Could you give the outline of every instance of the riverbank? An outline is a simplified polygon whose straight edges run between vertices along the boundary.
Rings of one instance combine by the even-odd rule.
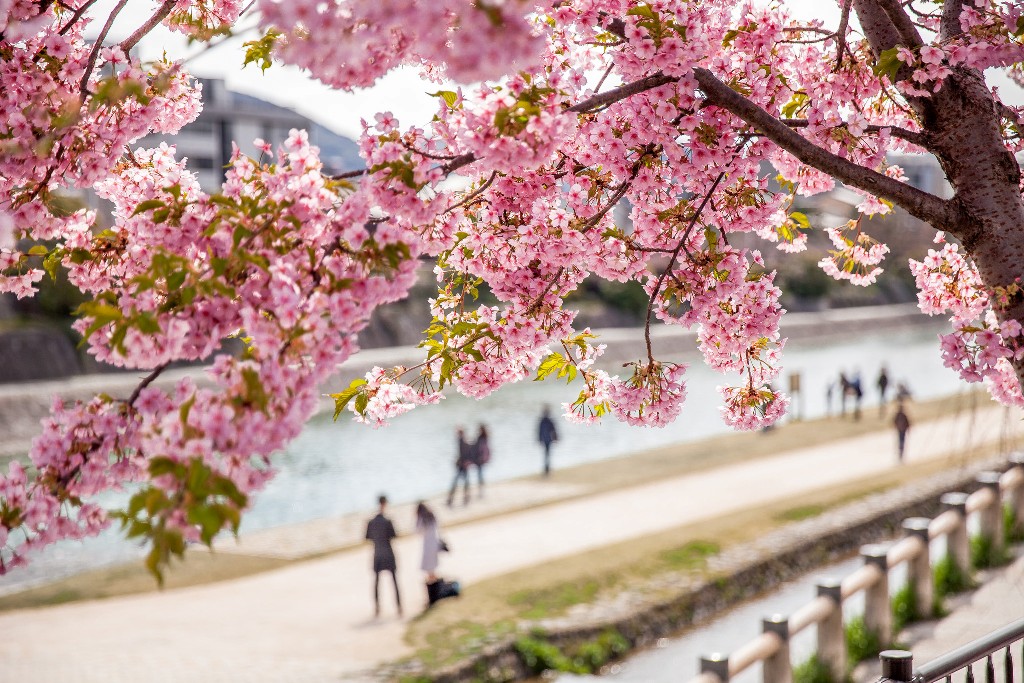
[[[649,579],[697,565],[700,570],[762,528],[819,513],[846,496],[861,496],[932,469],[959,468],[1007,436],[1006,427],[1020,428],[1019,415],[1006,423],[1001,410],[989,408],[927,423],[921,416],[904,467],[895,466],[891,432],[882,421],[874,423],[876,431],[837,440],[827,438],[837,422],[818,422],[819,446],[809,443],[813,431],[800,432],[791,424],[772,433],[731,436],[770,440],[787,435],[798,443],[786,451],[699,470],[699,465],[674,478],[663,473],[643,484],[610,486],[602,492],[452,525],[440,507],[452,553],[444,559],[443,571],[464,581],[465,595],[412,619],[396,619],[386,601],[384,618],[374,619],[368,595],[366,551],[336,553],[318,559],[294,562],[277,570],[219,584],[41,608],[15,610],[0,614],[0,663],[0,681],[184,680],[283,681],[367,680],[378,664],[422,650],[444,657],[460,657],[508,634],[507,625],[529,627],[527,620],[560,618],[578,604],[596,604],[629,588],[628,566]],[[418,539],[406,536],[396,543],[407,610],[415,610],[422,588],[414,568]],[[54,661],[49,645],[56,639],[67,644],[67,662]],[[602,592],[604,576],[623,576],[628,583],[612,583]],[[549,482],[527,479],[518,484],[543,489]],[[720,547],[710,552],[693,541],[711,541]],[[496,485],[486,498],[500,495]],[[579,588],[575,599],[566,588]]]

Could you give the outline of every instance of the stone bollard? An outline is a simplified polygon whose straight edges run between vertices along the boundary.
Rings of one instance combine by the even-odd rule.
[[[888,547],[883,544],[871,544],[862,546],[860,553],[866,565],[872,565],[878,567],[881,571],[881,578],[874,584],[866,588],[865,593],[864,623],[867,630],[875,634],[883,645],[892,642],[892,613],[889,595],[889,590],[887,553]]]
[[[838,579],[824,579],[817,584],[817,595],[830,598],[834,603],[834,608],[830,615],[817,623],[817,654],[819,659],[828,669],[831,675],[831,681],[842,681],[846,675],[846,648],[842,606],[841,583]]]
[[[994,503],[979,511],[980,525],[980,533],[991,540],[991,544],[993,555],[998,557],[1004,547],[1003,518],[1002,497],[999,483],[1000,473],[992,471],[978,473],[976,480],[982,487],[990,490],[994,496]]]
[[[702,656],[700,659],[700,673],[709,673],[715,675],[722,683],[726,683],[730,680],[729,669],[729,656],[721,653],[714,653],[709,656]]]
[[[971,567],[970,560],[970,550],[967,527],[966,508],[967,494],[960,492],[952,492],[941,496],[940,501],[945,509],[954,511],[960,516],[960,524],[947,536],[947,545],[948,553],[957,567],[963,572],[965,576],[970,574]]]
[[[923,543],[923,551],[908,562],[907,580],[915,595],[917,606],[916,618],[923,618],[933,616],[933,577],[930,559],[929,535],[928,528],[931,520],[922,517],[906,518],[901,525],[906,536],[919,538]]]
[[[782,640],[781,645],[776,653],[764,660],[762,667],[764,683],[793,683],[790,649],[788,619],[782,615],[776,614],[770,618],[761,620],[764,633],[774,633]]]
[[[886,680],[901,683],[908,683],[913,680],[913,658],[911,652],[900,650],[885,650],[879,654],[882,671],[879,683]]]
[[[1013,529],[1009,531],[1016,536],[1024,535],[1024,479],[1017,486],[1007,492],[1007,501],[1013,512],[1015,524]],[[1012,468],[1016,468],[1022,477],[1024,477],[1024,451],[1018,451],[1010,455],[1010,461]]]

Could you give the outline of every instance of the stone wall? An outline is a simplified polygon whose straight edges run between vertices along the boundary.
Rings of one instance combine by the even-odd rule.
[[[616,629],[635,649],[652,646],[661,638],[673,636],[688,627],[697,626],[722,610],[771,589],[813,569],[849,556],[863,545],[895,537],[903,520],[914,516],[935,517],[941,510],[939,496],[950,491],[972,492],[977,488],[974,478],[981,470],[1007,468],[1004,458],[943,473],[845,505],[808,520],[790,524],[753,542],[729,549],[708,560],[708,579],[682,575],[659,577],[645,592],[628,592],[573,611],[563,618],[542,621],[530,626],[545,631],[547,640],[566,651],[592,640],[609,629]],[[402,668],[400,674],[441,683],[526,680],[533,675],[521,661],[512,639],[483,648],[477,655],[439,671],[419,671],[415,664]],[[646,596],[652,593],[668,597],[653,599]],[[392,679],[396,671],[387,672]]]

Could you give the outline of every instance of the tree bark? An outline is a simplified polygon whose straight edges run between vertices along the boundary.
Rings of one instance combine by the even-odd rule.
[[[938,160],[954,190],[952,219],[947,230],[960,241],[989,289],[1007,286],[1021,277],[1024,266],[1024,200],[1020,188],[1021,172],[1015,157],[1005,146],[1000,126],[1001,114],[981,71],[957,66],[938,92],[927,98],[910,98],[910,103],[921,119],[922,130],[927,131],[925,146]],[[855,7],[875,56],[886,50],[906,43],[913,37],[897,29],[910,19],[892,0],[855,0]],[[960,34],[959,18],[962,7],[962,0],[945,0],[942,16],[942,36],[948,40]],[[1017,296],[1006,308],[995,310],[1001,321],[1013,319],[1024,324],[1024,300]],[[1024,359],[1013,361],[1018,380],[1024,387],[1024,363]],[[909,77],[901,68],[896,79]]]

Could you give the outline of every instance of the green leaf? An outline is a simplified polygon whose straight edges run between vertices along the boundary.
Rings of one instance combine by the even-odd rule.
[[[186,277],[186,272],[182,270],[176,271],[168,275],[166,279],[168,291],[174,291],[179,289],[184,282]]]
[[[27,253],[30,255],[37,255],[44,256],[48,254],[49,250],[46,246],[40,245],[34,245]]]
[[[369,399],[368,395],[364,393],[361,393],[356,397],[354,406],[355,410],[358,414],[363,415],[368,405],[368,401]]]
[[[274,46],[281,37],[282,33],[275,29],[271,28],[259,40],[244,42],[242,47],[246,48],[243,64],[243,68],[251,63],[255,63],[259,65],[263,73],[272,65],[272,54]]]
[[[538,366],[536,381],[541,381],[553,373],[560,371],[568,362],[565,357],[558,353],[553,352]]]
[[[880,53],[876,63],[872,68],[875,75],[880,77],[887,76],[890,81],[895,81],[896,75],[903,63],[897,56],[899,48],[893,47]]]
[[[440,90],[433,93],[426,93],[430,96],[435,97],[441,97],[445,102],[449,108],[454,108],[459,96],[456,92],[447,90]]]
[[[800,228],[808,231],[811,227],[808,217],[802,212],[795,211],[790,213],[790,218],[797,223]]]
[[[364,379],[356,379],[351,382],[348,388],[339,393],[329,394],[335,401],[335,410],[333,418],[336,421],[347,405],[360,391],[362,386],[368,382]]]
[[[801,110],[805,107],[809,100],[807,94],[802,91],[797,91],[792,96],[790,100],[780,109],[784,118],[793,118],[797,116]]]
[[[144,212],[167,206],[163,200],[157,199],[149,199],[151,200],[146,200],[138,204],[131,216],[134,216]]]

